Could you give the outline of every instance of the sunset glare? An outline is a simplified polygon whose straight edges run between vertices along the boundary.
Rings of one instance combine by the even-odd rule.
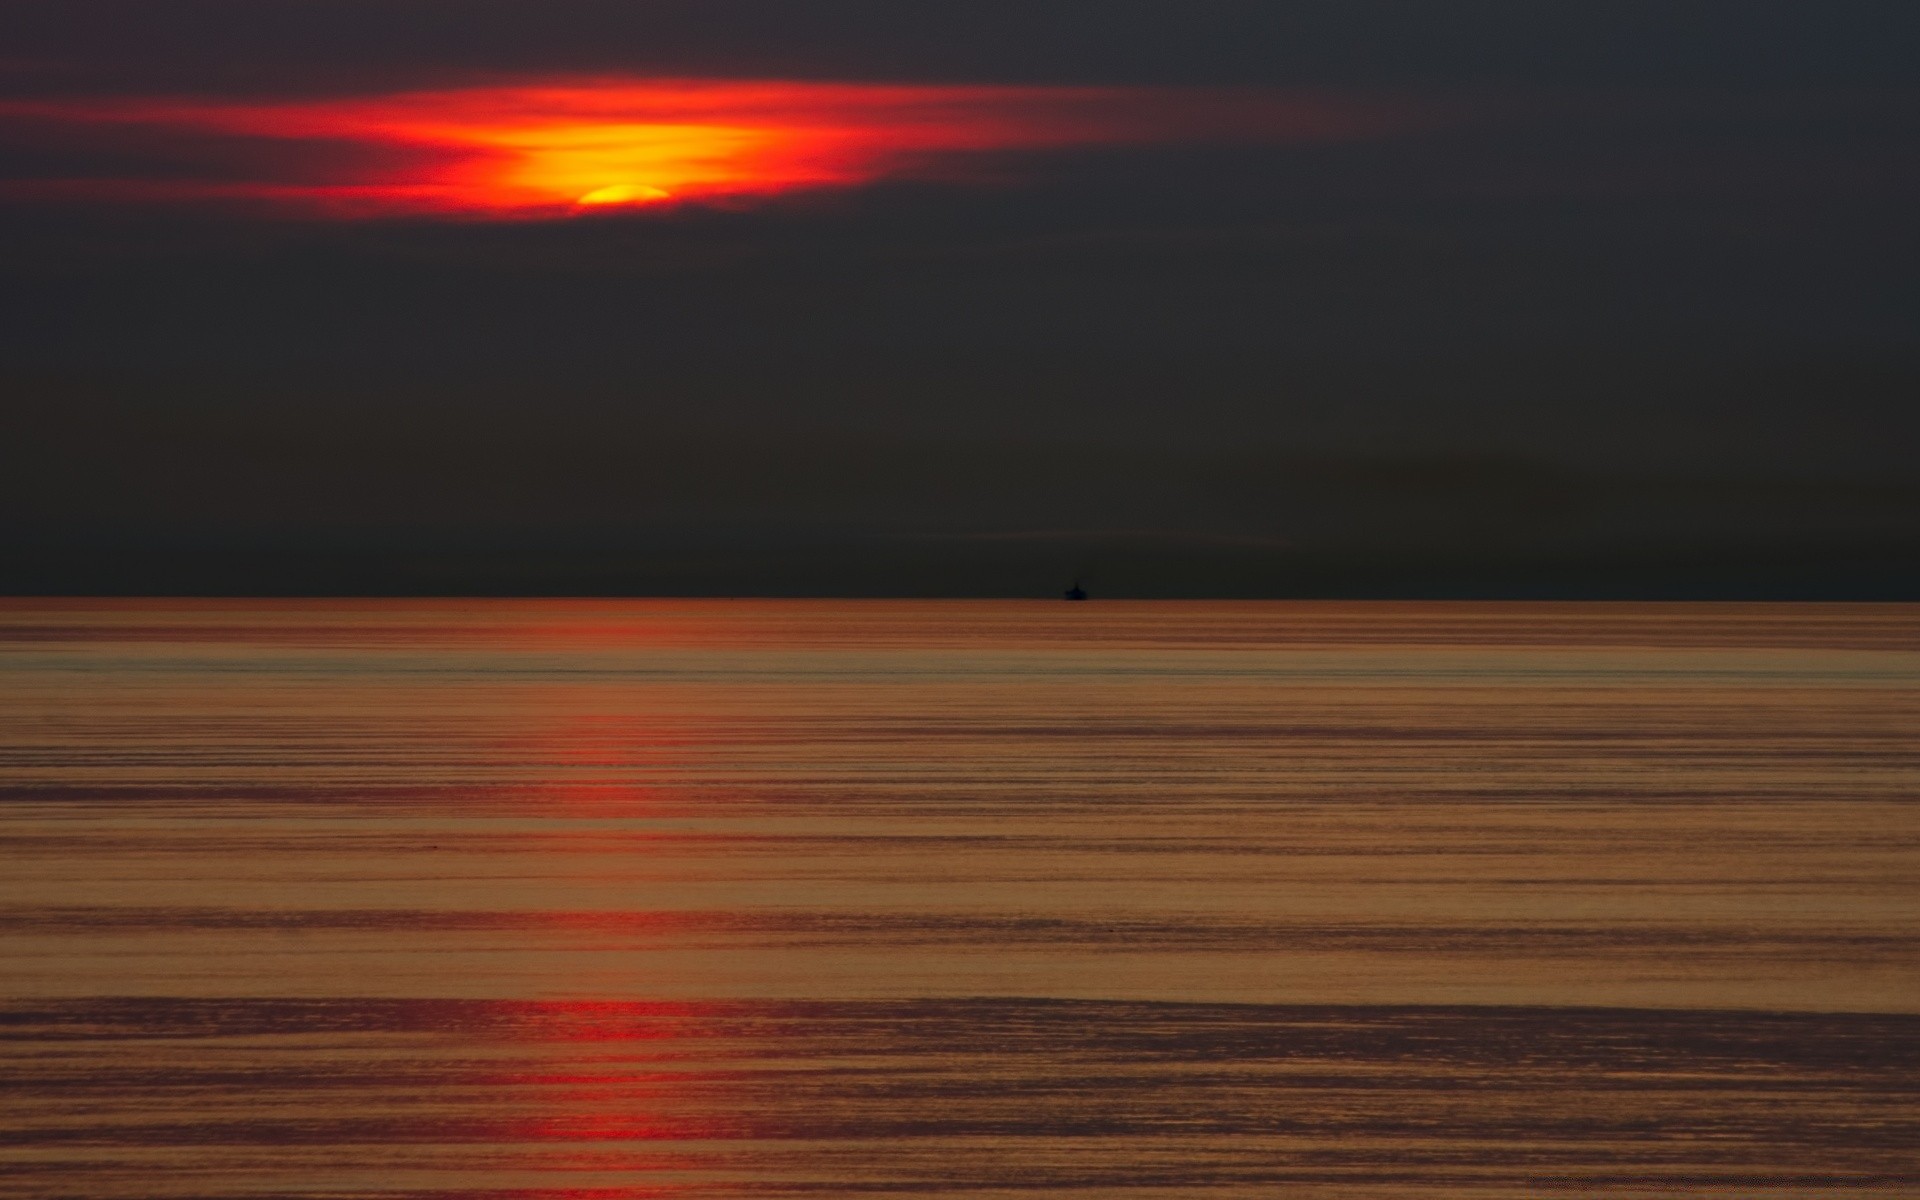
[[[1199,89],[1028,87],[594,78],[342,98],[191,100],[151,97],[0,102],[0,120],[40,130],[49,145],[138,152],[142,169],[128,174],[16,181],[8,193],[137,203],[248,201],[328,216],[418,215],[524,219],[683,201],[730,202],[763,199],[805,189],[846,188],[899,178],[978,179],[999,177],[967,163],[987,153],[1212,136],[1289,141],[1340,139],[1406,124],[1404,112],[1316,97]],[[177,167],[154,173],[153,156],[179,159]]]

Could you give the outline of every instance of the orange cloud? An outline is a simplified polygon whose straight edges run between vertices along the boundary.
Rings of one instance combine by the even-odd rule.
[[[851,187],[891,178],[955,173],[980,152],[1207,138],[1300,142],[1350,139],[1422,123],[1403,108],[1338,99],[1212,90],[897,85],[773,81],[649,80],[600,78],[314,100],[220,101],[155,98],[0,102],[0,119],[63,131],[68,144],[136,139],[146,160],[174,145],[202,172],[36,180],[12,186],[11,192],[126,201],[255,200],[335,216],[432,215],[538,219],[596,210],[768,197],[803,189]]]

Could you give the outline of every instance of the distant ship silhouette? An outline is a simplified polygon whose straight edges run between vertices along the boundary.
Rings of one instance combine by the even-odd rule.
[[[1064,594],[1064,598],[1069,601],[1084,601],[1088,599],[1088,594],[1077,580]]]

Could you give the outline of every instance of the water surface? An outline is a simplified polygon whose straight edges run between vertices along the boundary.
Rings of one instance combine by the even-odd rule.
[[[450,1196],[1007,1195],[1170,1196],[1911,1195],[1920,1190],[1920,737],[1920,610],[1897,606],[1406,605],[670,601],[10,602],[0,623],[0,1194],[30,1196]]]

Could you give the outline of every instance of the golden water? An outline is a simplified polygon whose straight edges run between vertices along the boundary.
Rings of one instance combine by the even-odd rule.
[[[1784,606],[658,601],[9,601],[0,624],[0,1196],[1089,1196],[1164,1197],[1913,1196],[1920,1180],[1920,608]]]

